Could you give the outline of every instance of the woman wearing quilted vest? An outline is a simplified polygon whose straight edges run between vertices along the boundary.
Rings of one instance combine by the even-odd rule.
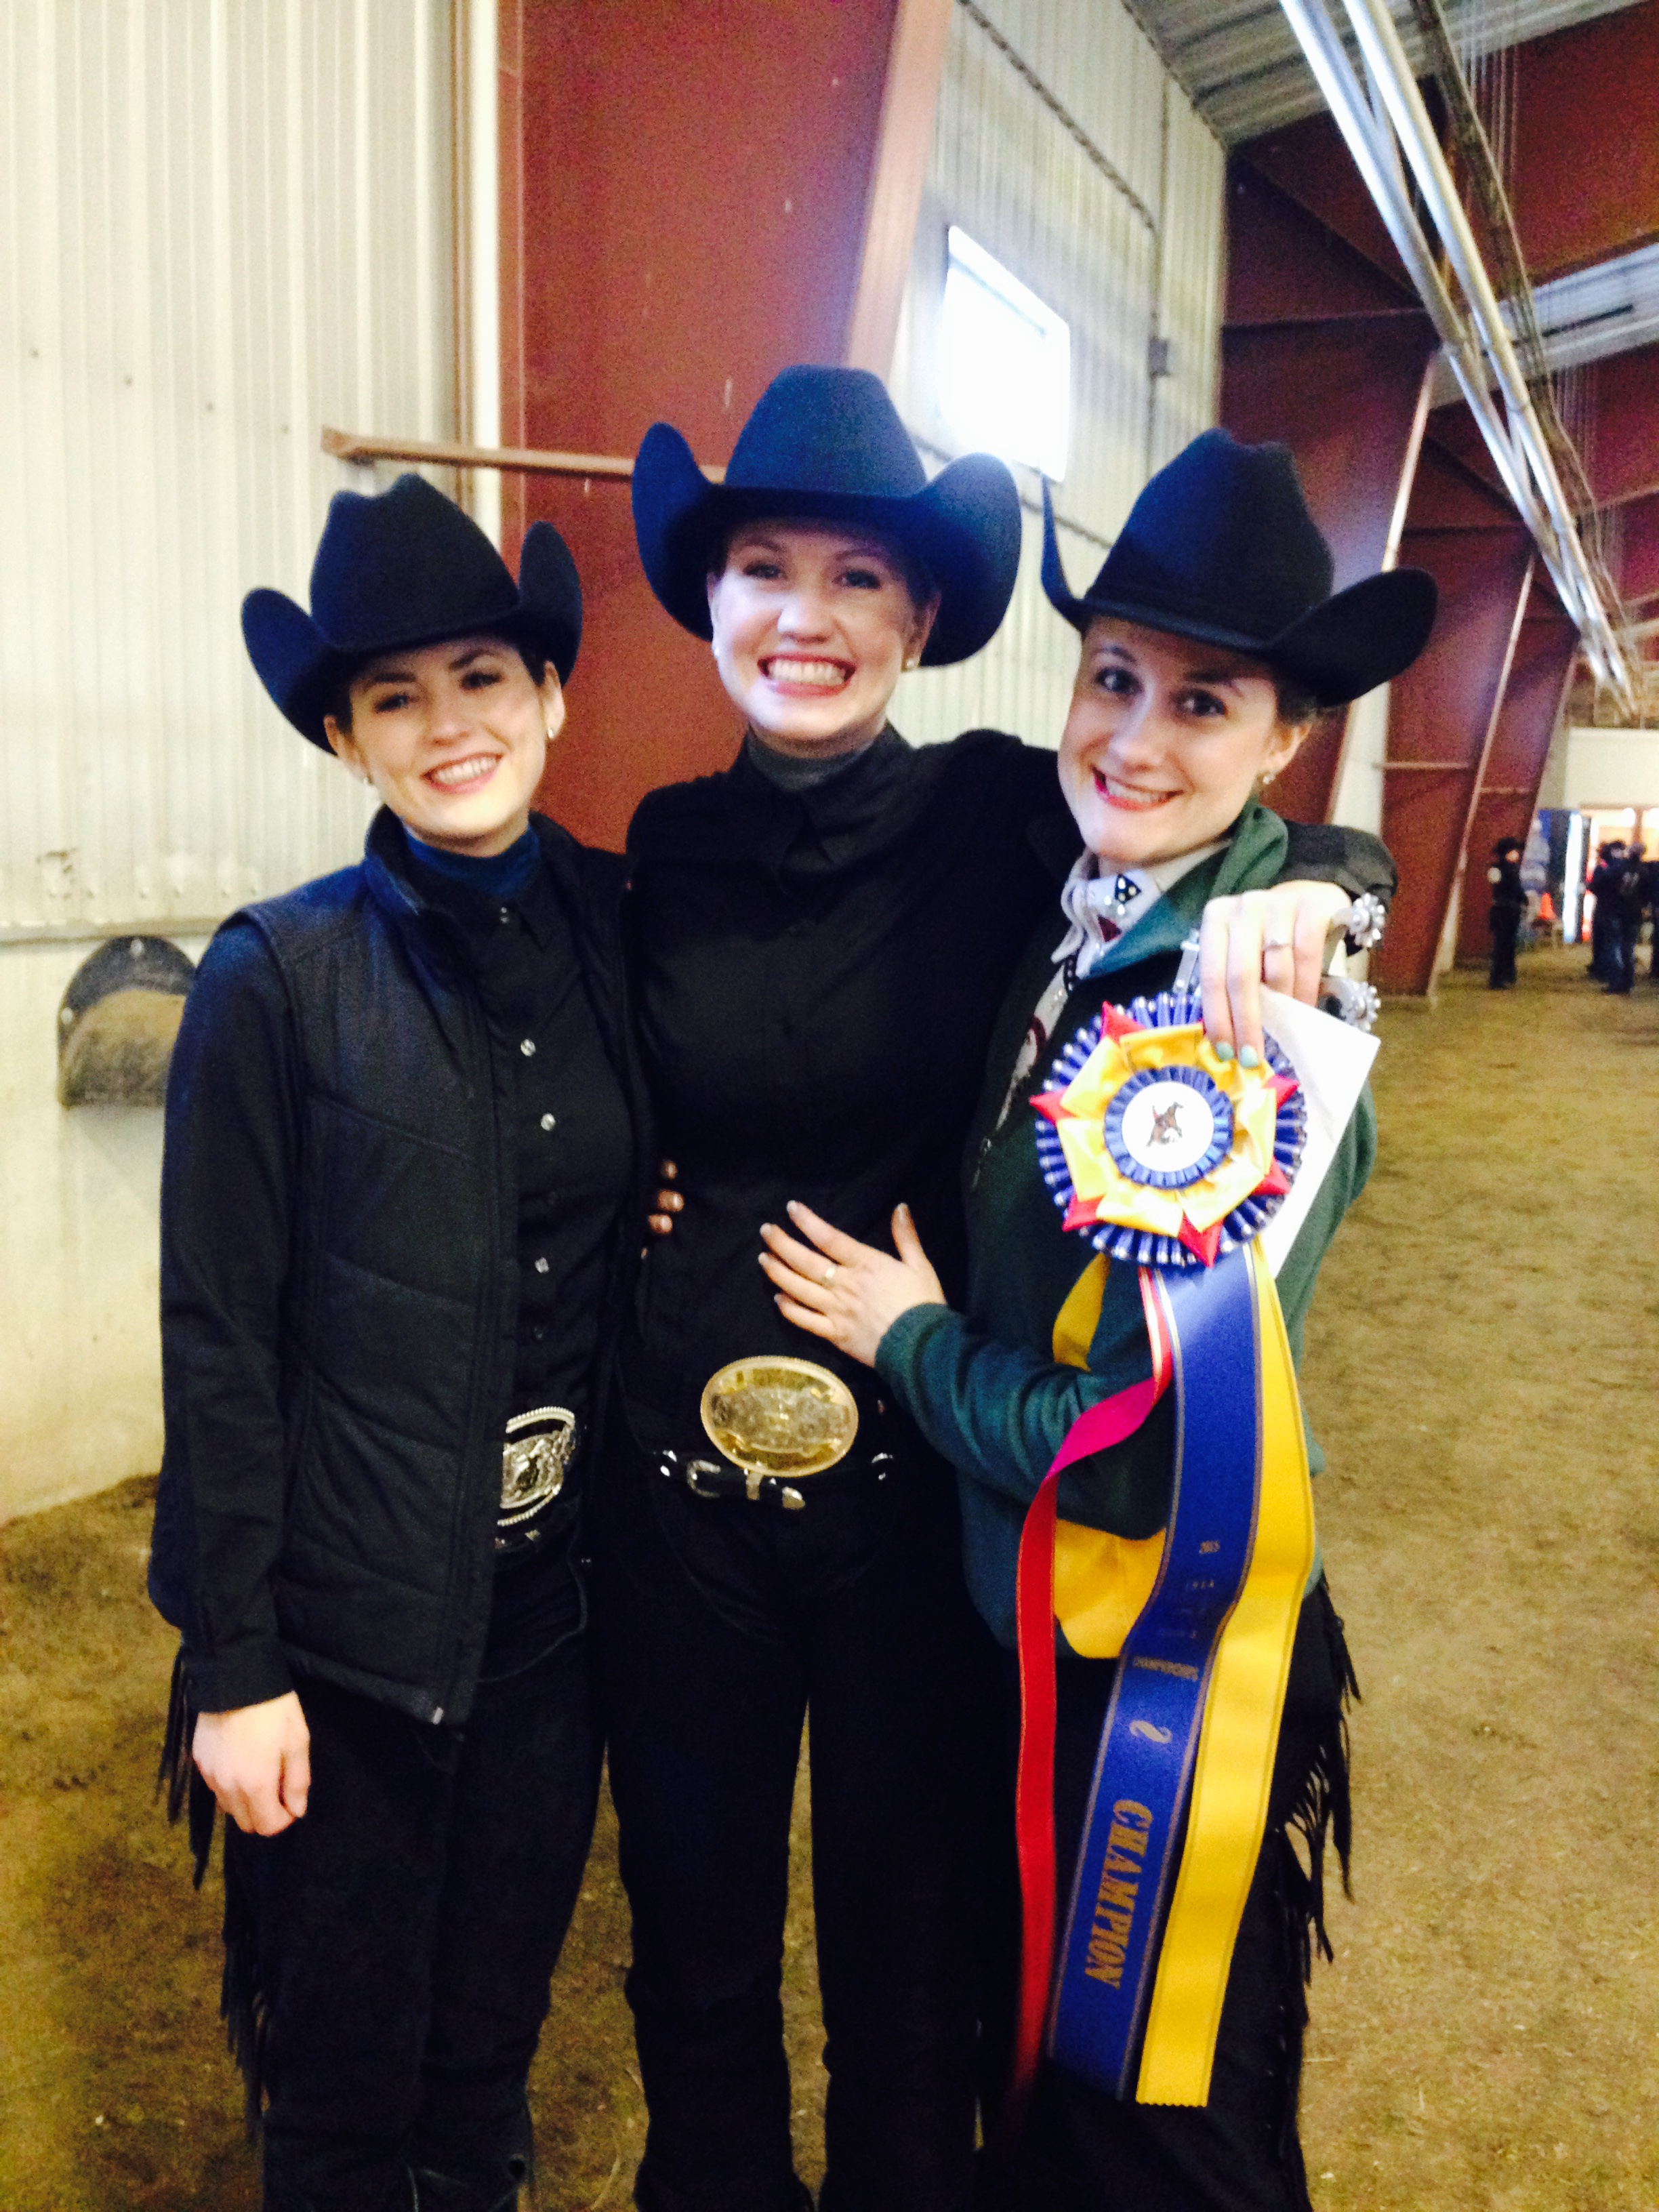
[[[183,1638],[169,1746],[175,1812],[189,1785],[199,1881],[216,1803],[226,1814],[226,2015],[263,2129],[266,2212],[507,2212],[532,2161],[526,2077],[591,1836],[601,1755],[589,1698],[580,1505],[594,1454],[595,1366],[610,1338],[642,1201],[618,928],[623,867],[531,811],[580,637],[580,586],[563,540],[540,522],[526,536],[517,582],[473,521],[411,475],[378,497],[337,496],[315,557],[309,613],[274,591],[252,592],[242,621],[253,665],[283,715],[380,797],[361,864],[234,915],[201,963],[171,1068],[163,1181],[162,1316],[167,1440],[150,1574],[153,1599]]]
[[[967,1601],[952,1470],[885,1384],[830,1347],[797,1400],[807,1430],[834,1406],[840,1454],[775,1448],[786,1355],[811,1348],[780,1316],[754,1259],[757,1230],[794,1195],[869,1237],[908,1197],[952,1289],[966,1288],[957,1164],[1000,1002],[1032,926],[1053,902],[1054,755],[992,730],[912,749],[886,719],[902,667],[962,662],[992,637],[1014,586],[1022,528],[1014,483],[998,461],[968,455],[930,481],[884,386],[866,372],[802,366],[780,374],[753,410],[718,487],[666,424],[647,434],[633,478],[635,520],[646,573],[668,614],[708,641],[744,733],[730,769],[650,795],[631,825],[630,930],[647,1079],[684,1202],[671,1237],[653,1244],[622,1350],[597,1525],[595,1629],[635,1953],[628,1984],[650,2119],[635,2193],[641,2212],[792,2212],[807,2198],[794,2172],[780,1987],[793,1795],[809,1715],[816,1936],[827,2035],[825,2212],[966,2212],[973,2185],[982,1811],[995,1787],[996,1656]],[[1253,881],[1370,872],[1358,881],[1291,885],[1217,910],[1211,933],[1218,1020],[1249,1029],[1264,923],[1302,932],[1310,996],[1328,916],[1392,871],[1376,842],[1319,830],[1292,850],[1281,830]]]
[[[870,1368],[959,1475],[969,1588],[1004,1650],[1011,1711],[1023,1721],[1017,1825],[1024,1917],[1012,2091],[997,2161],[1007,2203],[1064,2212],[1308,2212],[1296,2113],[1310,1949],[1322,1938],[1321,1871],[1328,1826],[1347,1867],[1345,1702],[1353,1680],[1316,1547],[1293,1365],[1322,1255],[1371,1166],[1375,1121],[1353,1068],[1316,1166],[1315,1103],[1276,1045],[1205,1036],[1194,997],[1174,993],[1182,942],[1206,902],[1250,898],[1282,868],[1286,827],[1256,795],[1301,744],[1313,716],[1400,672],[1425,644],[1435,610],[1431,580],[1401,570],[1331,594],[1332,566],[1284,447],[1246,447],[1208,432],[1152,481],[1085,596],[1068,591],[1049,519],[1043,582],[1083,646],[1060,756],[1060,782],[1083,847],[1010,987],[968,1151],[969,1281],[952,1300],[905,1208],[894,1218],[895,1257],[799,1205],[765,1233],[763,1265],[787,1319]],[[1269,927],[1266,980],[1287,990],[1296,949]],[[1287,1234],[1268,1259],[1278,1205]]]

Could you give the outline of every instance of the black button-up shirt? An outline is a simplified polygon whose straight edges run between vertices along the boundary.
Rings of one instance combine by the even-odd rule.
[[[612,1232],[618,1209],[629,1200],[632,1158],[629,1117],[620,1085],[607,1057],[585,987],[571,926],[540,857],[523,888],[501,896],[488,888],[488,864],[474,864],[463,877],[451,860],[410,843],[411,875],[424,898],[454,920],[477,980],[501,1092],[514,1101],[513,1146],[518,1181],[519,1316],[513,1412],[556,1404],[589,1421],[588,1377],[592,1366]]]

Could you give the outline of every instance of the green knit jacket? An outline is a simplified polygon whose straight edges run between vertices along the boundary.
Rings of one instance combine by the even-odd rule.
[[[970,1271],[964,1312],[933,1304],[910,1309],[884,1333],[875,1365],[934,1447],[959,1470],[967,1578],[975,1603],[1001,1642],[1013,1644],[1016,1559],[1024,1514],[1067,1431],[1084,1409],[1150,1376],[1152,1361],[1134,1267],[1112,1264],[1085,1370],[1054,1362],[1053,1329],[1061,1305],[1095,1255],[1082,1234],[1068,1231],[1039,1170],[1030,1094],[1046,1080],[1053,1059],[1108,1000],[1120,1004],[1171,984],[1182,944],[1209,899],[1273,884],[1282,872],[1287,837],[1280,818],[1252,802],[1224,849],[1184,878],[1109,950],[1101,971],[1075,986],[1046,1049],[997,1127],[995,1121],[1031,1012],[1054,971],[1053,951],[1067,927],[1058,904],[1034,936],[1000,1015],[985,1085],[967,1149]],[[1168,1392],[1135,1436],[1069,1468],[1060,1482],[1060,1512],[1066,1519],[1136,1540],[1154,1534],[1166,1522],[1173,1481],[1174,1397]],[[1339,1223],[1367,1181],[1375,1153],[1375,1113],[1367,1091],[1351,1117],[1335,1158],[1276,1280],[1293,1356],[1300,1363],[1304,1326],[1321,1261]],[[1317,1473],[1324,1462],[1310,1437],[1310,1463]]]

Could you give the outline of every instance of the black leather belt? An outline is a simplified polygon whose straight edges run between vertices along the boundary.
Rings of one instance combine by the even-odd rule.
[[[664,1449],[655,1455],[659,1476],[707,1500],[733,1500],[769,1504],[794,1512],[804,1510],[811,1498],[885,1481],[896,1465],[893,1455],[883,1449],[869,1455],[853,1455],[821,1472],[793,1475],[750,1474],[721,1457]]]

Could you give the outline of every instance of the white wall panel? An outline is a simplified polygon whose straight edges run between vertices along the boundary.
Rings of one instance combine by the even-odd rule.
[[[87,1493],[160,1466],[161,1435],[157,1218],[163,1117],[154,1109],[86,1105],[67,1113],[57,1103],[56,1017],[63,994],[88,949],[84,945],[12,944],[0,951],[0,1521]],[[203,939],[177,939],[191,958],[200,958]]]
[[[1215,417],[1224,204],[1222,150],[1120,0],[959,0],[954,14],[913,262],[902,311],[891,386],[902,415],[934,462],[956,450],[938,405],[939,324],[949,226],[958,223],[1071,324],[1073,357],[1072,451],[1056,509],[1084,530],[1061,530],[1062,546],[1074,589],[1086,586],[1147,475]],[[897,726],[915,740],[936,740],[976,724],[1008,727],[1035,741],[1056,742],[1076,664],[1076,637],[1046,604],[1038,580],[1041,526],[1028,512],[1019,586],[1000,636],[966,667],[903,678],[894,711]],[[1149,375],[1149,344],[1155,334],[1169,341],[1170,374]],[[1019,470],[1023,492],[1035,501],[1037,479]]]
[[[1224,275],[1225,152],[1173,80],[1165,88],[1168,139],[1161,211],[1160,327],[1169,344],[1169,374],[1154,383],[1148,473],[1163,465],[1194,438],[1217,421],[1219,401],[1220,331]]]
[[[305,598],[311,554],[332,490],[370,483],[319,452],[320,424],[424,437],[454,435],[449,0],[9,0],[0,12],[0,928],[173,921],[214,915],[347,860],[359,847],[366,808],[360,789],[276,718],[246,664],[237,622],[241,594],[264,582]]]

